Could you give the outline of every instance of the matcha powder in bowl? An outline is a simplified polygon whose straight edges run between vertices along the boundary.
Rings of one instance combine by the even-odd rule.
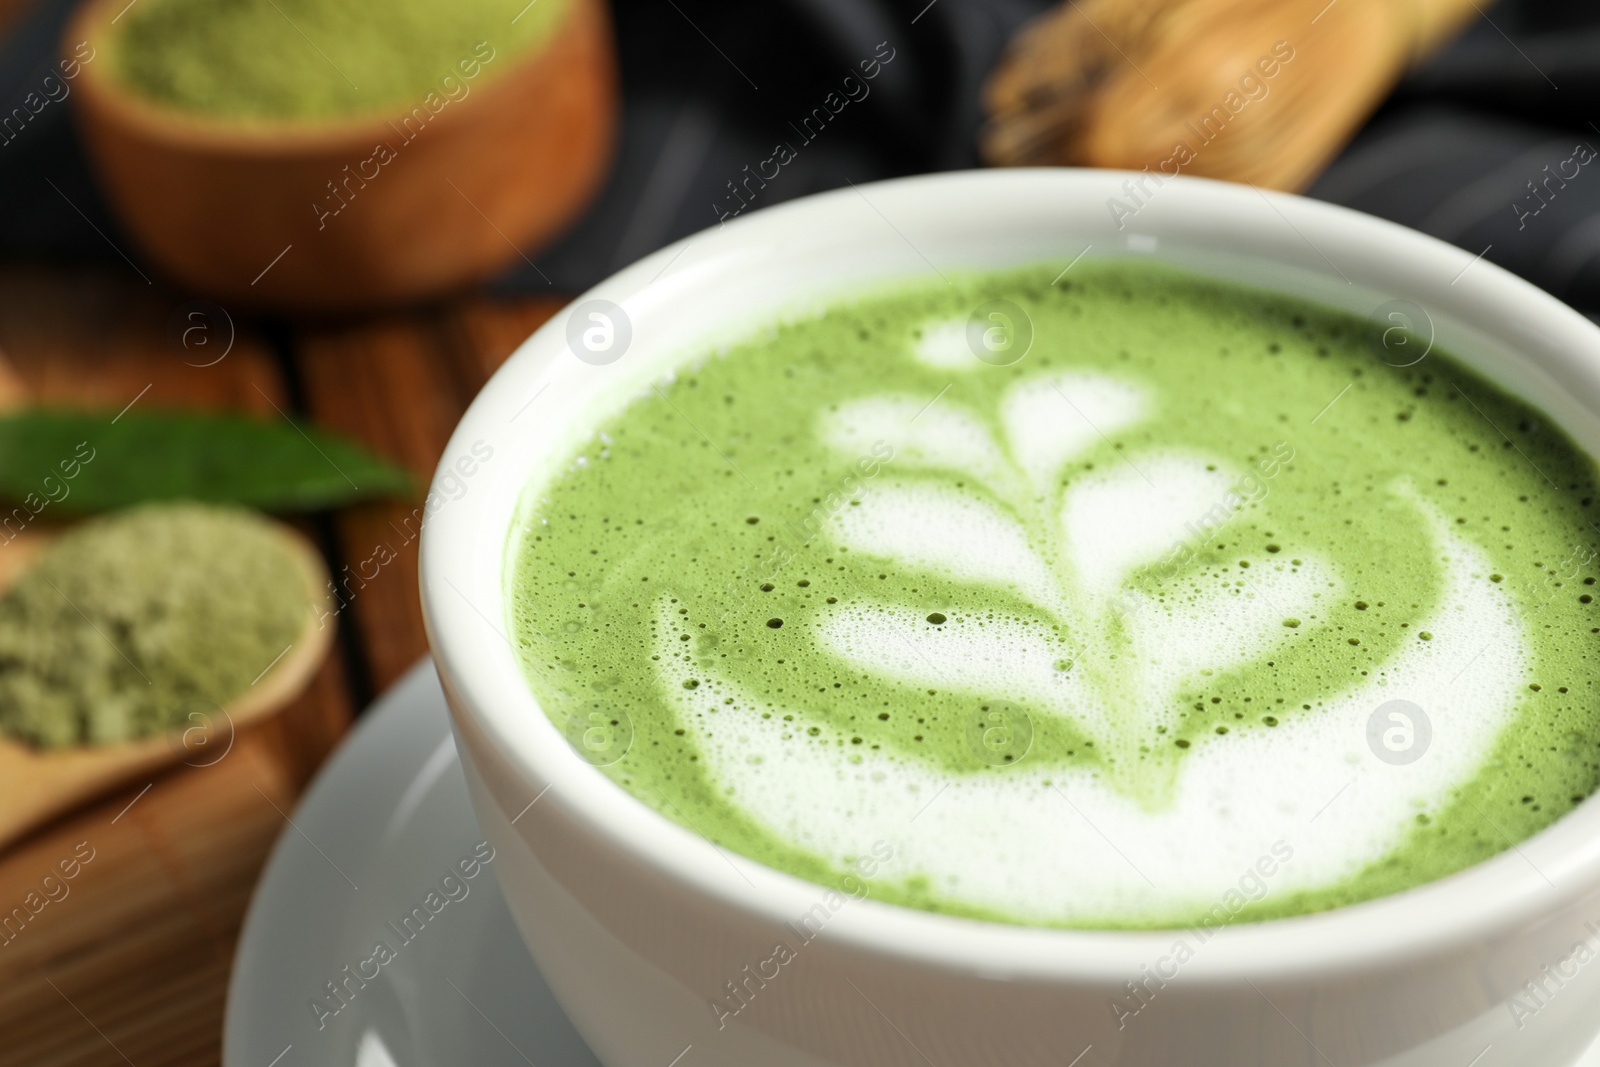
[[[194,504],[146,505],[85,522],[63,535],[0,598],[0,731],[42,748],[84,743],[110,743],[190,725],[189,713],[224,706],[241,694],[307,629],[313,592],[285,534],[268,518],[240,509]]]
[[[426,105],[427,96],[458,98],[483,82],[473,80],[481,73],[493,77],[517,55],[536,49],[555,33],[570,0],[229,0],[143,0],[126,13],[123,29],[113,38],[113,63],[119,79],[143,97],[189,112],[226,119],[315,121],[404,112]]]

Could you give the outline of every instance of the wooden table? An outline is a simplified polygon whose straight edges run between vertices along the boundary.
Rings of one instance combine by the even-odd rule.
[[[183,768],[104,799],[42,828],[0,855],[0,921],[41,894],[41,879],[63,860],[85,856],[66,896],[37,908],[0,947],[0,1065],[186,1067],[217,1064],[229,972],[242,917],[263,862],[302,789],[360,710],[426,652],[417,589],[415,540],[403,532],[459,415],[497,365],[563,302],[549,297],[502,302],[475,296],[401,313],[310,326],[240,322],[228,356],[214,365],[171,340],[170,321],[187,299],[125,271],[0,266],[0,347],[37,400],[117,411],[127,404],[234,408],[272,419],[290,413],[364,442],[414,472],[417,499],[363,505],[303,520],[336,573],[387,543],[397,555],[341,612],[338,645],[306,693],[277,719],[238,736],[227,756],[211,767]]]

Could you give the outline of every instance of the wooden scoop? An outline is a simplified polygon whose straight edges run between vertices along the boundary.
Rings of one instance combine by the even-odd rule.
[[[233,743],[235,733],[274,714],[302,692],[326,655],[334,633],[327,587],[328,576],[321,556],[310,543],[289,527],[279,526],[284,544],[300,565],[306,585],[307,617],[299,638],[254,684],[208,718],[195,714],[193,724],[166,733],[118,743],[40,750],[0,736],[0,850],[39,824],[116,787],[180,762],[205,767],[223,760]],[[0,589],[14,581],[48,546],[49,536],[25,533],[0,550]]]

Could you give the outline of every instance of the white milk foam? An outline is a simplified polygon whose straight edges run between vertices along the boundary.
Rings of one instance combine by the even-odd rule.
[[[1038,610],[1006,616],[984,592],[936,626],[911,607],[862,598],[844,601],[815,624],[818,644],[859,670],[905,683],[907,708],[928,688],[1014,702],[1034,719],[1067,718],[1114,761],[1110,772],[1031,761],[953,774],[904,752],[857,747],[797,704],[775,701],[707,671],[679,650],[682,621],[666,600],[658,602],[662,692],[699,739],[706,770],[734,803],[779,836],[842,867],[881,838],[896,849],[894,877],[925,876],[934,895],[1030,921],[1095,923],[1207,910],[1277,840],[1290,844],[1295,856],[1273,879],[1274,894],[1327,886],[1354,875],[1395,847],[1420,813],[1437,811],[1480,767],[1511,715],[1529,652],[1510,598],[1482,576],[1492,569],[1485,555],[1403,485],[1392,490],[1413,503],[1432,535],[1443,583],[1427,641],[1413,640],[1364,685],[1323,699],[1312,692],[1276,726],[1200,736],[1179,760],[1169,783],[1139,783],[1138,751],[1180,721],[1179,691],[1202,674],[1254,661],[1303,638],[1342,585],[1332,562],[1258,557],[1249,569],[1169,581],[1159,599],[1125,585],[1132,572],[1158,558],[1239,480],[1214,459],[1174,450],[1124,456],[1063,481],[1063,464],[1146,415],[1144,392],[1105,375],[1033,377],[1016,385],[999,408],[1003,445],[977,415],[946,401],[928,410],[909,398],[884,397],[844,406],[818,430],[847,456],[881,438],[895,443],[898,479],[875,487],[835,518],[834,538],[854,552],[1010,593]],[[1378,706],[1398,698],[1421,705],[1433,723],[1426,757],[1405,767],[1383,763],[1367,747],[1368,720]]]
[[[963,370],[971,368],[975,361],[966,336],[967,324],[965,320],[953,319],[929,324],[924,328],[922,337],[915,349],[915,356],[925,364],[942,369]]]

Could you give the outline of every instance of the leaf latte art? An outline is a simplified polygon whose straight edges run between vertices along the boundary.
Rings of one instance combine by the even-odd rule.
[[[1437,353],[1424,365],[1396,370],[1373,357],[1361,322],[1313,306],[1155,268],[1082,264],[1063,288],[1048,268],[889,291],[780,326],[594,413],[593,435],[531,484],[511,543],[512,623],[536,697],[577,746],[640,799],[722,845],[803,877],[835,885],[879,841],[894,849],[870,886],[877,899],[999,921],[1095,927],[1153,927],[1197,921],[1274,845],[1291,854],[1242,917],[1296,914],[1403,889],[1486,857],[1545,825],[1595,789],[1597,742],[1586,524],[1594,466],[1539,415]],[[1037,335],[1024,361],[997,368],[967,350],[964,311],[996,297],[1025,308]],[[1502,448],[1496,425],[1520,428],[1520,450]],[[1348,383],[1341,405],[1317,414]]]

